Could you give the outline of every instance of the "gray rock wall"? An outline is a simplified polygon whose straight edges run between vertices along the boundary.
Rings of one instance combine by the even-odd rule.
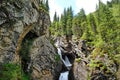
[[[25,35],[30,31],[34,32],[37,36],[46,35],[47,35],[48,31],[48,28],[50,24],[50,20],[49,15],[46,11],[41,9],[40,7],[41,3],[42,0],[8,0],[10,1],[4,0],[5,1],[1,1],[0,6],[0,62],[13,62],[17,56],[14,55],[19,53],[19,49],[23,39],[24,39]],[[18,52],[15,50],[18,49]]]
[[[45,37],[46,36],[43,36],[38,38],[33,42],[33,46],[32,44],[30,52],[31,59],[31,63],[30,63],[32,70],[33,70],[32,75],[33,80],[53,80],[53,79],[55,75],[55,62],[56,64],[55,57],[56,53],[54,48],[51,44]]]
[[[26,35],[30,32],[31,32],[38,36],[37,37],[33,43],[32,47],[30,51],[30,55],[31,60],[29,64],[29,68],[33,70],[32,71],[31,78],[34,80],[53,80],[53,78],[55,75],[55,65],[56,67],[55,60],[54,56],[55,58],[56,53],[53,46],[51,44],[47,39],[48,35],[48,28],[50,25],[50,21],[49,12],[48,12],[40,7],[43,0],[5,0],[0,2],[0,63],[16,62],[21,62],[19,58],[20,58],[19,54],[20,54],[21,45]]]

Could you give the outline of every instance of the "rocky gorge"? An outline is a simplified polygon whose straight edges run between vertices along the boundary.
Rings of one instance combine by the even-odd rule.
[[[47,11],[46,7],[43,7],[43,4],[44,0],[1,0],[0,3],[0,67],[0,80],[26,80],[21,78],[21,74],[23,74],[29,75],[29,79],[26,79],[29,80],[59,80],[60,74],[68,69],[66,67],[60,58],[57,48],[55,45],[56,40],[58,37],[54,38],[56,39],[51,39],[49,32],[50,20],[49,12]],[[62,53],[63,59],[66,55],[72,65],[68,75],[68,80],[115,80],[119,79],[118,75],[120,70],[119,65],[113,60],[109,57],[107,53],[106,54],[98,55],[95,52],[99,53],[101,49],[87,46],[85,41],[83,40],[77,40],[75,41],[74,39],[67,41],[66,37],[59,37],[59,38],[62,44],[62,49],[63,47]],[[9,71],[9,69],[10,65],[5,68],[4,64],[17,64],[20,66],[20,70],[15,73],[13,77],[8,77],[9,75],[6,75],[1,72],[8,71]],[[71,47],[69,46],[69,42],[73,46]],[[10,72],[6,72],[8,73],[10,74]],[[11,68],[14,69],[16,68]]]

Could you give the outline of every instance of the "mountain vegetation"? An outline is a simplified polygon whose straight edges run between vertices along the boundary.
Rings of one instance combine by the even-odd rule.
[[[105,4],[99,0],[99,5],[96,6],[96,11],[87,15],[85,13],[84,9],[81,9],[79,13],[75,15],[73,15],[73,12],[72,7],[65,9],[64,10],[63,14],[61,14],[61,17],[58,16],[56,12],[55,12],[53,21],[50,27],[50,32],[52,36],[59,36],[57,35],[66,36],[73,36],[73,38],[86,40],[88,44],[88,46],[92,46],[100,48],[103,48],[107,53],[112,54],[120,54],[119,50],[120,50],[120,31],[120,1],[118,0],[112,0],[110,3],[108,0],[107,4]]]
[[[99,66],[99,71],[103,71],[100,73],[108,76],[108,74],[115,75],[113,76],[119,75],[119,72],[114,74],[114,71],[111,71],[109,66],[115,64],[120,66],[120,62],[119,58],[120,54],[120,17],[120,0],[117,0],[107,1],[107,4],[105,4],[100,0],[97,6],[96,7],[96,11],[86,15],[84,9],[82,9],[75,15],[73,15],[73,11],[71,7],[63,10],[65,11],[61,15],[60,17],[55,13],[53,21],[51,24],[50,28],[50,32],[52,36],[52,37],[61,36],[68,36],[72,38],[74,40],[82,40],[86,41],[87,47],[91,48],[92,46],[93,50],[91,52],[89,57],[88,58],[90,57],[90,62],[88,65],[90,69],[91,73],[92,74],[88,74],[88,80],[95,80],[90,78],[89,78],[94,72],[98,72],[96,71]],[[104,62],[104,59],[106,59],[105,55],[108,55],[109,60],[105,60]],[[109,80],[107,79],[99,79],[102,80]],[[109,63],[109,64],[107,63],[108,61]]]

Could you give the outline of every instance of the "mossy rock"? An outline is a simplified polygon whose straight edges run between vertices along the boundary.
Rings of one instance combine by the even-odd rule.
[[[101,50],[101,48],[96,48],[92,51],[91,55],[92,59],[94,59],[100,54]]]
[[[120,64],[120,54],[118,54],[114,56],[114,60],[119,64]]]
[[[81,58],[79,58],[75,59],[76,62],[80,62],[81,60]]]
[[[56,62],[59,62],[60,60],[60,55],[56,54],[55,59]]]

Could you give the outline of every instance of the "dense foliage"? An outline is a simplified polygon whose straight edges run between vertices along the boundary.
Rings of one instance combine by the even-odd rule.
[[[71,7],[64,9],[64,11],[60,18],[58,17],[57,13],[55,13],[53,22],[52,23],[50,27],[50,31],[52,36],[59,36],[57,35],[66,36],[73,36],[73,38],[86,40],[88,44],[88,46],[93,46],[99,48],[103,48],[101,49],[111,55],[112,54],[119,54],[120,46],[120,27],[120,1],[118,0],[116,0],[108,1],[107,4],[105,4],[99,0],[99,3],[96,8],[96,11],[87,15],[85,13],[84,9],[81,9],[79,13],[74,16],[73,17],[73,12]]]
[[[0,80],[29,80],[28,76],[27,76],[22,72],[21,67],[21,66],[17,64],[8,63],[0,65]]]
[[[40,7],[40,8],[48,12],[49,12],[49,9],[48,0],[43,0],[42,2],[41,0]]]
[[[73,16],[72,8],[70,7],[66,9],[64,9],[64,11],[60,18],[58,17],[57,13],[55,13],[53,22],[51,23],[50,30],[52,37],[61,36],[68,36],[72,38],[74,40],[85,40],[87,43],[87,47],[89,48],[93,48],[93,49],[87,58],[91,60],[90,61],[87,65],[90,69],[89,73],[88,74],[88,80],[92,80],[91,77],[93,74],[98,72],[99,73],[104,74],[104,77],[105,75],[107,79],[104,80],[108,80],[112,75],[113,77],[119,80],[118,78],[120,69],[118,67],[120,67],[120,59],[119,61],[120,55],[120,16],[120,0],[117,0],[107,1],[107,4],[105,4],[99,0],[99,4],[96,7],[96,11],[87,15],[85,13],[84,9],[81,9],[78,14],[77,14]],[[113,72],[112,67],[113,67],[114,70],[116,65],[117,67],[117,69],[114,71]],[[75,60],[79,62],[81,60],[79,59]],[[111,65],[115,65],[113,66],[111,67]],[[115,71],[118,70],[118,72]],[[107,55],[108,57],[105,56]],[[104,79],[99,79],[102,80]],[[67,40],[67,37],[66,38]]]

